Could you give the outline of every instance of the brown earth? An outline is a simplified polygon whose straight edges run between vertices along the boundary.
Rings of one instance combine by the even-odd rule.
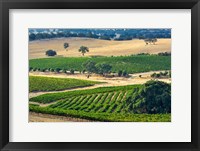
[[[33,112],[29,112],[29,122],[93,122],[90,120],[82,119],[78,118],[74,118],[65,116],[61,116],[46,114],[37,113]]]
[[[87,38],[59,38],[61,39],[41,40],[29,42],[29,59],[38,58],[43,58],[48,57],[44,54],[46,50],[51,49],[56,50],[57,54],[57,56],[72,57],[80,57],[82,56],[80,52],[77,52],[81,45],[82,46],[87,46],[89,49],[89,53],[86,53],[85,56],[112,56],[128,55],[141,53],[145,53],[156,54],[160,52],[171,52],[171,39],[158,39],[158,42],[154,45],[152,44],[146,45],[144,41],[142,40],[137,39],[125,41],[114,41]],[[65,42],[69,43],[69,48],[68,46],[67,51],[62,47]]]

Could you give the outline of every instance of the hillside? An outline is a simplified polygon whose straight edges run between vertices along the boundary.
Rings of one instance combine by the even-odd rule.
[[[129,73],[134,73],[145,72],[163,70],[170,70],[171,68],[171,56],[167,56],[149,55],[135,55],[131,56],[127,56],[109,57],[69,57],[51,58],[33,59],[29,60],[29,67],[33,69],[34,70],[38,70],[38,69],[42,70],[45,69],[45,70],[49,69],[49,70],[58,68],[68,70],[68,71],[72,69],[76,71],[82,71],[83,69],[83,63],[88,61],[89,60],[94,62],[97,64],[105,63],[111,65],[112,67],[111,73],[112,72],[117,72],[120,70],[125,70]]]
[[[78,50],[80,46],[86,46],[89,48],[90,52],[85,54],[85,56],[112,56],[128,55],[141,53],[145,53],[156,54],[160,52],[170,52],[171,50],[171,39],[158,39],[158,42],[154,45],[145,45],[145,41],[137,39],[133,40],[123,41],[114,41],[104,40],[85,38],[61,38],[63,39],[42,40],[29,42],[29,59],[39,58],[43,58],[48,57],[44,54],[46,50],[51,49],[56,50],[58,56],[71,57],[82,57],[81,53]],[[66,52],[66,50],[62,47],[65,42],[69,43],[69,47]]]

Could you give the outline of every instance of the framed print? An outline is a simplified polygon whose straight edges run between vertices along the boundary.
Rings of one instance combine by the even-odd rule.
[[[14,0],[1,1],[1,55],[1,64],[0,68],[1,78],[1,114],[1,150],[115,150],[193,150],[200,150],[199,141],[199,103],[198,91],[199,87],[199,52],[199,9],[200,5],[198,0],[171,1],[167,0],[161,1],[140,1],[134,0],[123,1],[119,0],[111,1],[78,1],[74,2],[66,0],[55,1],[51,0]]]

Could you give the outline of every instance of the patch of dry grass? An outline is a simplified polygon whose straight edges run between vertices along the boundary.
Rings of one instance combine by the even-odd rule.
[[[145,45],[144,41],[142,40],[134,39],[136,40],[122,41],[112,41],[95,39],[85,38],[64,38],[62,39],[57,39],[47,40],[35,41],[29,42],[29,59],[38,58],[43,58],[48,57],[44,54],[46,50],[51,49],[56,50],[58,56],[71,57],[82,57],[81,53],[78,50],[80,46],[86,46],[89,48],[90,52],[85,54],[85,56],[112,56],[128,55],[141,53],[145,53],[156,54],[160,52],[172,51],[171,50],[171,39],[158,39],[158,42],[154,45]],[[65,42],[69,43],[69,47],[68,47],[67,51],[62,47]]]

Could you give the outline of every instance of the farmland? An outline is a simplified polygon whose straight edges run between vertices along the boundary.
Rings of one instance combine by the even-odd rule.
[[[53,102],[59,100],[67,98],[70,98],[74,96],[88,95],[91,94],[102,93],[118,91],[122,90],[127,91],[125,90],[130,90],[136,87],[138,87],[141,85],[129,85],[131,86],[127,86],[111,87],[102,87],[89,90],[81,90],[65,92],[60,93],[58,92],[59,93],[46,94],[35,97],[30,99],[30,101],[35,102],[43,103],[44,104]]]
[[[51,49],[56,50],[58,56],[67,57],[81,57],[81,55],[78,51],[79,47],[82,46],[86,46],[90,49],[90,53],[84,54],[89,57],[96,56],[112,56],[129,55],[141,53],[145,53],[156,54],[160,52],[170,52],[171,50],[171,39],[167,38],[163,39],[158,39],[158,42],[154,45],[148,45],[146,46],[143,40],[136,39],[130,40],[118,41],[108,40],[104,40],[89,38],[85,38],[78,37],[74,38],[65,38],[46,40],[40,40],[29,42],[29,59],[39,58],[43,58],[48,57],[44,54],[46,50]],[[67,51],[63,48],[63,43],[66,43],[65,42],[69,43],[69,48],[68,46]]]
[[[45,107],[41,107],[37,105],[30,105],[30,111],[38,112],[39,113],[52,114],[64,116],[64,115],[69,116],[91,120],[104,121],[136,121],[134,122],[143,121],[149,121],[153,122],[160,121],[165,122],[170,121],[170,114],[140,114],[134,113],[133,107],[137,108],[138,102],[130,101],[131,96],[135,93],[139,93],[134,90],[141,89],[145,86],[143,85],[132,85],[128,86],[110,87],[105,87],[88,90],[73,91],[69,92],[61,93],[46,94],[30,99],[31,102],[36,102],[46,104],[53,102],[56,102]]]
[[[65,79],[66,78],[57,78],[45,77],[33,76],[29,76],[29,92],[40,91],[56,91],[60,90],[76,88],[81,87],[92,86],[99,83],[101,82],[97,82],[85,80],[81,80],[69,78]]]
[[[152,71],[163,70],[170,70],[171,68],[171,56],[167,56],[149,55],[134,55],[132,56],[128,56],[108,57],[61,57],[51,58],[33,59],[29,60],[29,65],[31,68],[42,69],[47,69],[51,68],[55,70],[57,68],[68,70],[72,69],[78,71],[82,71],[83,69],[82,64],[88,60],[93,61],[97,63],[106,63],[111,65],[112,67],[112,72],[116,72],[120,69],[126,70],[129,73],[135,73]]]
[[[29,54],[29,122],[91,122],[95,121],[102,122],[171,122],[171,73],[171,45],[171,29],[31,29],[29,32],[29,44],[28,48]]]
[[[112,114],[104,113],[99,113],[85,112],[69,110],[58,109],[54,109],[49,107],[41,107],[33,105],[29,105],[29,110],[38,113],[43,113],[47,114],[65,116],[70,117],[74,117],[96,121],[109,122],[170,122],[171,120],[171,114],[128,114],[116,113]]]

